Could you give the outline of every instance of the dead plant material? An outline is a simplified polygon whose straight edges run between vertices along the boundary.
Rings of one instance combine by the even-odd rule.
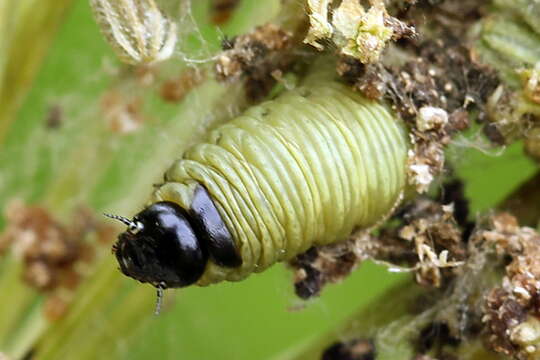
[[[441,287],[443,283],[443,279],[455,276],[454,270],[463,264],[466,254],[465,246],[462,240],[462,231],[454,218],[454,204],[442,205],[434,201],[425,199],[417,202],[402,216],[406,223],[397,229],[395,234],[400,238],[413,245],[418,259],[414,265],[416,281],[423,286]]]
[[[376,360],[376,351],[375,344],[372,340],[366,339],[353,339],[343,342],[339,342],[331,345],[322,353],[322,360]]]
[[[231,17],[234,11],[238,6],[241,0],[212,0],[210,7],[210,14],[212,23],[218,25],[222,25],[226,23]]]
[[[102,95],[101,100],[101,112],[108,126],[112,132],[120,134],[129,134],[139,129],[145,120],[145,116],[142,111],[143,105],[143,101],[139,96],[129,97],[116,90],[110,90]]]
[[[182,101],[188,92],[202,83],[206,77],[204,70],[190,67],[182,72],[177,78],[169,79],[162,83],[160,90],[160,96],[164,101],[172,103],[178,103]]]
[[[64,112],[62,108],[59,104],[55,104],[49,106],[45,120],[45,124],[46,128],[51,130],[55,130],[59,129],[62,125],[64,117]]]
[[[382,228],[377,236],[363,231],[354,234],[349,241],[313,248],[293,259],[290,264],[295,271],[294,283],[297,295],[304,299],[319,295],[325,284],[339,282],[349,275],[352,270],[362,262],[369,259],[382,262],[392,267],[414,272],[418,283],[430,287],[440,287],[455,277],[467,254],[462,229],[454,218],[454,205],[442,205],[435,201],[427,198],[418,198],[415,202],[400,210],[389,222],[387,226]]]
[[[61,269],[73,263],[77,256],[77,244],[70,239],[65,228],[57,222],[53,218],[46,209],[36,206],[27,206],[20,201],[12,201],[6,208],[5,213],[8,225],[2,237],[2,244],[11,245],[16,256],[20,257],[26,264],[23,277],[28,284],[40,290],[49,290],[58,285],[58,274]]]
[[[456,39],[440,39],[436,41],[425,41],[413,49],[417,56],[399,67],[376,64],[367,67],[362,75],[352,83],[355,88],[370,99],[389,99],[399,114],[409,125],[411,130],[410,134],[413,147],[410,152],[408,160],[409,178],[419,193],[426,192],[432,181],[444,168],[444,148],[451,140],[451,135],[469,128],[469,111],[483,112],[489,96],[495,89],[499,82],[492,71],[473,61],[467,48],[456,43]]]
[[[155,83],[159,75],[159,67],[150,65],[144,65],[140,64],[131,68],[125,68],[120,70],[125,78],[131,78],[135,80],[137,85],[142,88],[148,87],[152,87]]]
[[[483,246],[492,247],[497,255],[502,258],[510,261],[505,270],[505,274],[500,285],[490,290],[485,299],[485,306],[483,319],[487,332],[485,341],[490,348],[496,351],[518,359],[534,359],[540,352],[538,345],[540,338],[540,329],[535,322],[537,317],[540,313],[540,236],[534,229],[526,227],[520,227],[516,218],[508,213],[503,213],[492,216],[486,229],[476,232],[471,241],[486,244]]]
[[[457,275],[459,269],[466,257],[466,246],[463,240],[463,231],[454,218],[454,204],[443,205],[431,199],[420,197],[410,204],[399,210],[387,224],[380,230],[378,235],[370,235],[362,232],[354,235],[351,240],[353,249],[358,261],[369,259],[384,263],[388,266],[397,270],[414,272],[416,280],[421,285],[432,287],[441,287],[446,284]]]
[[[7,222],[6,230],[0,235],[0,255],[5,255],[10,248],[14,256],[24,263],[22,277],[26,284],[50,297],[55,297],[59,294],[75,290],[81,282],[84,276],[84,269],[90,265],[95,256],[96,248],[88,240],[93,237],[99,243],[107,235],[109,245],[113,238],[113,229],[108,225],[103,225],[95,219],[94,215],[89,209],[82,207],[74,212],[72,221],[69,226],[60,223],[45,207],[24,204],[21,200],[13,200],[5,207],[5,215]]]
[[[389,14],[383,0],[371,0],[364,2],[353,0],[344,0],[338,3],[332,0],[307,0],[310,26],[304,42],[311,45],[318,50],[324,50],[324,43],[332,43],[339,54],[356,59],[363,64],[368,64],[377,62],[388,43],[405,37],[412,38],[416,36],[415,29]]]
[[[65,300],[60,296],[55,294],[47,297],[43,306],[43,311],[45,316],[48,320],[52,322],[60,320],[67,312],[69,308],[69,300]]]
[[[523,140],[525,154],[538,163],[540,163],[540,107],[529,99],[528,100],[525,91],[521,90],[516,92],[512,92],[507,88],[500,86],[491,97],[488,103],[489,107],[487,113],[489,122],[484,123],[484,133],[492,143],[499,145],[510,144],[519,140]]]
[[[240,78],[244,78],[248,99],[254,102],[267,94],[275,83],[275,79],[270,74],[276,70],[286,70],[293,60],[290,51],[292,44],[291,34],[283,30],[279,26],[272,24],[267,24],[256,28],[251,32],[223,42],[223,50],[216,63],[216,72],[219,80],[224,81]]]
[[[378,62],[367,63],[350,56],[343,56],[337,66],[338,73],[357,90],[370,99],[378,100],[382,99],[389,100],[397,112],[409,124],[412,147],[408,159],[409,180],[419,193],[426,192],[433,180],[444,168],[444,148],[450,141],[452,135],[468,128],[470,120],[468,114],[473,110],[480,120],[485,117],[488,100],[500,82],[492,69],[476,61],[468,46],[462,40],[471,23],[480,17],[484,1],[446,2],[439,3],[421,2],[415,5],[409,4],[401,4],[401,17],[394,27],[406,23],[412,23],[423,33],[430,33],[430,38],[419,39],[411,34],[408,25],[403,29],[404,39],[397,43],[384,54]],[[427,11],[433,21],[429,24],[425,22]],[[395,58],[406,60],[396,65]]]
[[[336,283],[348,276],[359,260],[351,247],[352,243],[348,242],[344,242],[333,246],[312,247],[309,250],[293,259],[290,264],[295,269],[294,278],[295,293],[302,299],[308,299],[319,295],[324,286],[329,283]]]

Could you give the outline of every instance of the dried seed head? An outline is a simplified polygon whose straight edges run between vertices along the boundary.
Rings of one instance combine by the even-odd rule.
[[[102,32],[121,60],[130,64],[145,64],[158,62],[167,59],[172,55],[177,39],[176,24],[165,16],[153,0],[90,0],[90,4],[97,22]]]

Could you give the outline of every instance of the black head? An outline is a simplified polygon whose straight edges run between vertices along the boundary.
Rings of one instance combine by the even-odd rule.
[[[152,204],[139,213],[131,220],[119,216],[107,215],[128,225],[128,229],[120,235],[113,249],[123,274],[144,283],[149,283],[161,289],[175,287],[183,287],[195,283],[203,273],[208,260],[207,252],[199,242],[193,229],[187,219],[187,213],[177,203],[165,201]]]

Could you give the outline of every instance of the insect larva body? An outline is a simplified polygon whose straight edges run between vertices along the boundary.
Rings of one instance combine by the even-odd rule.
[[[252,108],[236,119],[210,133],[207,142],[193,146],[165,173],[165,182],[154,192],[152,205],[126,224],[143,224],[141,228],[155,227],[155,221],[140,215],[160,203],[185,210],[178,210],[192,225],[201,250],[203,265],[192,270],[198,274],[187,281],[169,281],[157,272],[153,277],[140,275],[154,270],[144,263],[160,261],[149,257],[147,252],[142,258],[127,243],[145,242],[147,247],[160,246],[161,239],[151,239],[137,231],[123,233],[115,248],[123,273],[141,281],[164,287],[184,286],[193,283],[204,285],[225,280],[238,281],[252,273],[261,271],[277,262],[292,258],[315,245],[323,245],[346,239],[354,229],[368,227],[375,224],[391,211],[399,201],[406,185],[406,157],[408,146],[405,130],[385,106],[367,100],[337,82],[312,82],[303,87],[285,93],[273,100]],[[188,270],[177,273],[180,278],[188,278]],[[181,232],[177,232],[177,243],[182,243]],[[135,266],[132,256],[139,257]]]

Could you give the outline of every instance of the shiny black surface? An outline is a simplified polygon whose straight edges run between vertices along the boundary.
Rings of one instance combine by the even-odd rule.
[[[189,215],[176,203],[163,201],[155,203],[145,209],[135,216],[133,220],[143,223],[142,230],[134,234],[127,231],[121,234],[114,248],[122,272],[126,275],[142,282],[147,282],[156,286],[160,285],[165,288],[186,286],[192,284],[198,280],[204,271],[208,258],[207,252],[197,238],[194,230],[188,220]]]
[[[236,267],[242,265],[242,260],[238,252],[234,241],[215,205],[206,189],[202,186],[198,185],[194,193],[190,211],[191,221],[198,237],[207,249],[211,257],[216,264],[226,267]]]

